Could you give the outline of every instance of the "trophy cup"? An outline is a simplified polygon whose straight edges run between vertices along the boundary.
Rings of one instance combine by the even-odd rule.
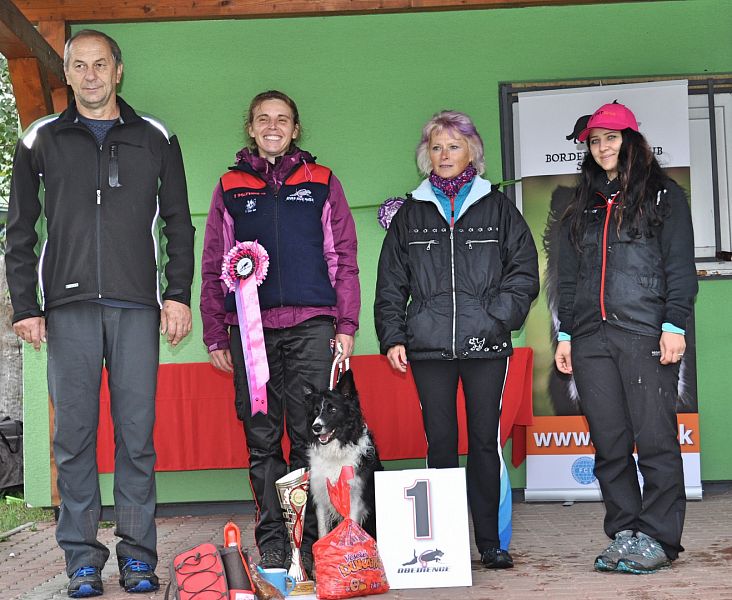
[[[314,594],[315,585],[313,581],[309,580],[301,559],[301,548],[308,490],[309,486],[308,474],[305,468],[300,468],[277,480],[275,484],[283,511],[284,518],[287,529],[292,552],[291,564],[288,574],[295,579],[296,585],[290,595]]]

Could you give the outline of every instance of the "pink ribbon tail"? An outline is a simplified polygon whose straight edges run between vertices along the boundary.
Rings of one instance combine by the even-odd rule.
[[[267,401],[266,384],[269,379],[269,371],[258,298],[257,285],[255,276],[251,276],[240,280],[235,291],[236,306],[244,357],[251,407],[252,417],[259,412],[267,415]]]

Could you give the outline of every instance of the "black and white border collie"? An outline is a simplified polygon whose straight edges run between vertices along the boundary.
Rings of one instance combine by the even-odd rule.
[[[310,467],[310,489],[318,524],[318,535],[322,538],[343,519],[330,502],[326,483],[328,479],[333,485],[339,479],[342,467],[350,465],[354,470],[354,478],[351,482],[350,497],[350,518],[361,525],[372,537],[376,537],[374,472],[383,470],[373,438],[364,421],[352,373],[349,368],[341,377],[333,390],[317,391],[307,384],[305,388],[306,400],[310,401],[311,442],[309,451]]]

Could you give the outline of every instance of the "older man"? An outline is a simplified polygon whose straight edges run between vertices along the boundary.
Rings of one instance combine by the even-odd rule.
[[[54,447],[61,504],[56,536],[65,556],[71,598],[102,595],[101,571],[110,551],[96,539],[101,507],[96,461],[96,438],[102,365],[108,370],[116,442],[114,493],[120,583],[129,593],[157,590],[156,563],[155,495],[153,431],[160,331],[176,346],[191,329],[190,296],[193,268],[193,236],[182,157],[177,140],[160,121],[139,115],[115,93],[124,69],[118,43],[101,32],[83,29],[67,41],[63,67],[75,99],[63,113],[38,120],[24,134],[16,147],[8,215],[6,269],[13,307],[15,332],[37,350],[47,341],[49,391],[55,408]],[[163,218],[166,244],[165,289],[160,288],[158,217]],[[38,247],[38,228],[45,232],[43,243]]]

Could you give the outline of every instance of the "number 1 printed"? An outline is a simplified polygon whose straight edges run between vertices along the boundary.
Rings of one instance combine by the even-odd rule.
[[[415,539],[428,539],[432,538],[431,523],[431,509],[429,480],[416,480],[413,486],[404,490],[405,498],[412,501],[412,505]]]

